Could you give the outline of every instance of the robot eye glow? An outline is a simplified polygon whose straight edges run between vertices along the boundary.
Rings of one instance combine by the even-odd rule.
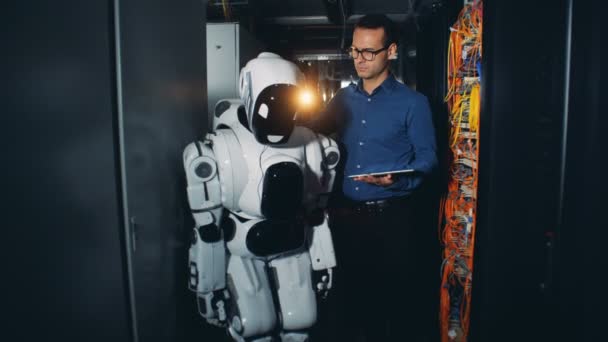
[[[301,106],[307,107],[313,104],[314,100],[314,96],[313,93],[309,90],[301,90],[299,93],[298,97],[298,101]]]

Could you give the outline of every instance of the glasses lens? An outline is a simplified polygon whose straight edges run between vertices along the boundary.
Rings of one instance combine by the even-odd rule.
[[[362,51],[362,57],[366,60],[371,61],[373,59],[374,55],[374,53],[370,51]]]

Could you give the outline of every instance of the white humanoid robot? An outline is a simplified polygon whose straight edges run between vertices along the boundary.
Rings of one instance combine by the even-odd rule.
[[[189,203],[196,223],[189,252],[189,288],[196,293],[200,313],[209,323],[225,327],[235,341],[307,341],[309,329],[317,320],[317,298],[330,289],[332,284],[332,269],[337,265],[325,208],[335,177],[335,168],[341,156],[335,141],[294,124],[298,108],[297,99],[303,77],[296,65],[271,53],[262,53],[243,68],[240,75],[240,100],[219,101],[215,110],[213,132],[207,135],[204,141],[191,143],[184,151],[184,165],[187,177]]]

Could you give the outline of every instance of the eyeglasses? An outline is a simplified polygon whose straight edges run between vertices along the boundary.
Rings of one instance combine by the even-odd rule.
[[[359,58],[359,54],[361,54],[362,58],[367,61],[373,61],[376,55],[383,51],[388,49],[390,45],[383,48],[376,50],[368,50],[370,49],[360,50],[353,47],[346,49],[346,51],[350,57],[350,58],[355,59]]]

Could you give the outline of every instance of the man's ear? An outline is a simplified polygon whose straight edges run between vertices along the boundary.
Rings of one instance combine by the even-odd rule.
[[[389,56],[388,59],[391,60],[396,60],[398,57],[397,48],[397,44],[395,43],[393,43],[389,46],[388,51]]]

